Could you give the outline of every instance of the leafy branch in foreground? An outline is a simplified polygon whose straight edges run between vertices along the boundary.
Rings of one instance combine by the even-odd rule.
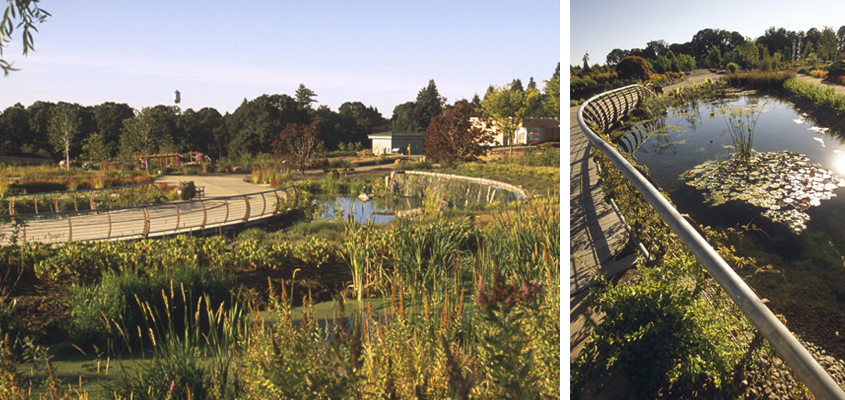
[[[22,28],[22,34],[23,46],[22,53],[24,56],[28,55],[29,50],[34,50],[34,42],[32,31],[37,31],[35,24],[44,22],[48,16],[52,16],[48,12],[38,7],[38,0],[7,0],[8,4],[4,12],[2,20],[0,23],[0,57],[3,57],[3,49],[10,41],[15,28]],[[16,71],[8,61],[0,58],[0,67],[6,76],[11,71]],[[15,20],[19,20],[16,25]]]

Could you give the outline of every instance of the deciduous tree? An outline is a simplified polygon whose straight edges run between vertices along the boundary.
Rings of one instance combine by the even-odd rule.
[[[560,101],[561,97],[560,92],[560,78],[558,74],[551,79],[545,82],[544,90],[545,94],[543,101],[543,106],[545,109],[547,114],[551,115],[558,121],[560,121]]]
[[[121,137],[121,149],[125,152],[127,156],[132,156],[139,153],[144,156],[145,163],[145,169],[149,170],[149,155],[157,150],[160,145],[164,142],[167,135],[163,126],[157,122],[152,109],[148,107],[144,107],[140,113],[133,118],[124,121],[124,126],[123,133]]]
[[[426,131],[424,141],[424,153],[435,162],[442,163],[450,167],[457,161],[472,161],[484,153],[486,145],[492,144],[493,136],[487,131],[473,125],[470,120],[471,108],[466,102],[457,101],[453,106],[446,105],[441,114],[432,118],[429,126]]]
[[[125,120],[129,119],[134,117],[134,112],[130,106],[124,103],[107,102],[93,107],[93,117],[95,125],[95,130],[101,137],[95,140],[101,140],[105,147],[105,150],[108,154],[106,158],[110,158],[116,156],[118,152],[118,147]]]
[[[825,59],[826,61],[835,60],[838,52],[838,46],[836,34],[831,27],[824,27],[820,35],[816,45],[816,52],[818,56]]]
[[[26,108],[22,104],[18,103],[5,109],[0,115],[0,146],[11,152],[19,152],[22,148],[22,144],[27,143],[28,138],[32,136],[29,121],[31,116]]]
[[[621,49],[616,48],[611,51],[606,57],[606,63],[611,66],[615,66],[625,57],[630,55],[630,51],[626,51]]]
[[[515,132],[522,124],[523,119],[533,103],[539,100],[539,91],[523,91],[515,90],[511,87],[501,87],[491,86],[488,90],[482,103],[482,108],[485,115],[495,122],[496,129],[502,132],[504,144],[509,145],[511,154],[513,154],[513,140]]]
[[[407,102],[395,106],[393,112],[390,125],[391,130],[401,132],[421,132],[423,131],[418,123],[417,119],[415,117],[415,110],[416,106],[415,102]]]
[[[273,153],[283,163],[290,167],[298,170],[303,173],[308,164],[310,159],[318,156],[324,152],[322,139],[321,141],[319,137],[319,122],[316,121],[309,124],[292,123],[287,125],[280,134],[278,139],[273,142]]]
[[[645,59],[635,56],[630,56],[622,59],[616,67],[616,70],[620,78],[632,78],[642,80],[647,80],[651,72]]]
[[[70,168],[70,153],[72,144],[80,134],[82,123],[78,105],[61,102],[54,108],[52,116],[49,121],[48,132],[49,141],[57,151],[63,151],[65,156],[66,168]]]

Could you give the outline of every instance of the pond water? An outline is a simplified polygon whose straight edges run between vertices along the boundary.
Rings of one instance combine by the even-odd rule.
[[[372,223],[387,223],[396,218],[395,212],[415,209],[421,207],[422,203],[419,198],[394,196],[374,197],[366,202],[354,196],[319,196],[315,200],[318,206],[317,219],[330,220],[345,219],[350,216],[360,223],[368,221]]]
[[[735,242],[743,253],[754,257],[758,269],[750,268],[739,271],[740,275],[761,297],[773,300],[775,312],[786,316],[788,328],[798,335],[818,344],[839,358],[845,357],[845,204],[845,134],[827,129],[789,102],[775,97],[746,94],[714,102],[699,102],[669,110],[664,117],[641,123],[615,142],[621,151],[632,151],[638,164],[646,166],[653,179],[669,196],[680,212],[688,214],[700,224],[718,229],[733,228],[741,232],[742,241]],[[729,121],[738,115],[736,110],[763,106],[765,111],[749,113],[753,129],[752,153],[745,159],[738,157]]]
[[[797,109],[790,103],[774,97],[744,95],[732,99],[694,104],[670,110],[665,117],[635,126],[633,130],[617,140],[618,149],[624,151],[633,149],[638,164],[646,166],[654,179],[670,196],[680,211],[700,215],[702,223],[730,226],[764,218],[781,222],[798,233],[807,227],[791,225],[765,212],[773,209],[782,212],[797,210],[804,214],[804,224],[819,228],[813,219],[829,219],[822,209],[838,201],[845,183],[845,135],[816,125],[811,117]],[[749,116],[757,121],[753,129],[752,155],[738,163],[729,122],[731,111],[755,107],[764,111]]]

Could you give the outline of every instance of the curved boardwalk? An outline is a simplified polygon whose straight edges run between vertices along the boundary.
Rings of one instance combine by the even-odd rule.
[[[124,240],[157,237],[185,233],[219,229],[239,225],[248,225],[277,215],[278,209],[286,194],[284,190],[264,190],[259,186],[247,184],[236,189],[249,192],[232,196],[212,197],[144,206],[80,212],[52,213],[33,215],[22,215],[26,220],[25,225],[16,229],[11,224],[0,225],[0,244],[9,244],[14,236],[18,243],[29,242],[39,242],[51,244],[73,241],[112,240]]]
[[[578,107],[571,107],[570,112],[570,363],[576,359],[594,327],[601,323],[603,315],[595,312],[587,307],[585,303],[588,293],[587,289],[595,282],[594,277],[595,271],[599,270],[606,275],[611,275],[633,265],[635,255],[618,261],[614,258],[625,246],[628,239],[624,224],[607,199],[599,182],[598,173],[590,152],[591,148],[588,140],[577,123],[576,115]]]

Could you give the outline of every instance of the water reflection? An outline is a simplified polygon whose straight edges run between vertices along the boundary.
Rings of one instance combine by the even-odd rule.
[[[642,122],[630,130],[622,136],[616,139],[615,143],[618,150],[626,153],[631,153],[642,152],[646,153],[653,152],[659,154],[669,150],[677,155],[676,144],[683,144],[683,142],[673,142],[669,133],[684,132],[676,125],[668,125],[665,118],[659,118]],[[643,146],[650,138],[653,138],[649,147],[643,148]]]
[[[375,197],[366,201],[354,196],[321,196],[315,200],[318,207],[318,214],[317,219],[328,220],[344,220],[350,216],[359,222],[363,223],[368,221],[372,223],[388,223],[396,217],[394,213],[397,211],[410,210],[421,207],[421,202],[420,198],[395,196]]]

